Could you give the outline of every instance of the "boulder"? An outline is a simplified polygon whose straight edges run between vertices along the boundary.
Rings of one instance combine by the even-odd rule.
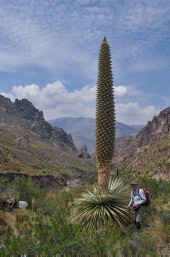
[[[23,209],[27,208],[28,206],[27,202],[25,201],[19,201],[18,204],[18,208]]]
[[[16,199],[14,198],[5,198],[1,196],[0,202],[0,206],[1,208],[6,210],[9,211],[15,208],[16,208],[17,203],[16,205]]]

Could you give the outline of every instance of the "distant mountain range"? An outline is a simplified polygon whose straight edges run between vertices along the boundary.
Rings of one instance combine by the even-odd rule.
[[[85,144],[87,146],[88,150],[94,150],[95,148],[95,119],[91,118],[80,117],[76,118],[68,117],[63,117],[65,118],[60,118],[52,120],[48,120],[48,121],[51,125],[63,128],[67,133],[71,134],[74,143],[78,148]],[[138,126],[129,126],[125,124],[118,122],[116,122],[116,138],[129,135],[136,134],[144,127],[144,125]]]

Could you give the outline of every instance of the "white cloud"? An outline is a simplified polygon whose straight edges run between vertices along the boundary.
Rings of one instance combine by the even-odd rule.
[[[140,105],[136,102],[130,102],[126,104],[122,104],[122,103],[116,105],[116,116],[117,120],[123,123],[127,124],[138,125],[145,124],[150,120],[154,117],[153,116],[158,114],[158,110],[153,106],[144,106],[146,107],[138,106]]]
[[[16,98],[20,99],[25,98],[29,100],[34,104],[37,109],[43,110],[45,118],[50,119],[67,116],[75,117],[80,116],[84,116],[88,117],[90,116],[94,116],[95,110],[94,108],[95,104],[96,87],[92,87],[86,86],[80,90],[76,90],[69,92],[62,83],[58,81],[51,84],[47,84],[45,87],[41,88],[35,84],[25,86],[13,86],[12,90],[9,96],[13,95],[12,99]]]
[[[12,90],[9,94],[5,94],[5,96],[10,98],[13,100],[16,98],[21,99],[25,98],[32,102],[35,107],[43,111],[46,120],[53,119],[61,117],[91,117],[95,118],[95,113],[96,87],[86,86],[79,90],[76,90],[69,92],[63,84],[59,81],[51,84],[47,84],[45,87],[41,88],[37,85],[33,84],[25,86],[13,86]],[[116,119],[124,123],[131,124],[143,124],[153,117],[157,112],[154,106],[149,106],[141,107],[137,102],[121,103],[126,97],[128,93],[128,87],[122,86],[115,87],[115,97],[119,100],[119,104],[116,104]]]
[[[146,28],[150,30],[153,29],[157,29],[162,27],[169,17],[170,6],[167,0],[162,0],[146,1],[148,0],[140,1],[135,1],[131,0],[126,2],[121,10],[121,14],[120,17],[123,16],[124,18],[117,21],[119,25],[119,29],[120,28],[127,30],[136,30],[140,29],[141,30],[145,30]]]
[[[126,87],[121,85],[117,87],[115,87],[115,95],[118,97],[123,97],[127,96],[128,92]]]
[[[52,69],[58,75],[66,75],[71,70],[75,74],[78,72],[90,79],[94,79],[94,74],[96,77],[97,68],[98,50],[103,36],[106,36],[113,50],[113,60],[115,76],[119,76],[125,69],[128,73],[128,69],[144,70],[160,68],[160,62],[155,63],[156,58],[153,49],[158,49],[157,46],[167,37],[169,30],[168,26],[170,5],[166,0],[144,1],[138,1],[130,0],[122,2],[117,0],[113,1],[109,0],[105,1],[84,1],[76,0],[72,2],[59,1],[55,0],[38,1],[30,0],[28,5],[24,0],[18,1],[7,1],[1,4],[0,9],[0,28],[1,38],[0,45],[0,70],[12,70],[18,67],[28,65],[36,65]],[[130,64],[124,69],[124,62],[128,58]],[[156,55],[157,59],[162,60],[161,56],[161,52]],[[162,63],[166,66],[166,58]],[[134,34],[140,30],[140,34]],[[134,45],[136,45],[136,50],[134,51]]]

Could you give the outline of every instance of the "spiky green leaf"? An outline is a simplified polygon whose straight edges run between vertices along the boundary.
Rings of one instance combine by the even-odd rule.
[[[80,223],[87,228],[92,227],[96,228],[101,225],[105,225],[109,220],[119,225],[127,225],[132,219],[133,215],[130,210],[126,208],[127,200],[128,195],[129,197],[129,190],[128,188],[121,179],[110,180],[108,190],[101,191],[94,187],[93,191],[88,191],[82,194],[80,198],[76,200],[76,206],[73,212],[73,222]]]

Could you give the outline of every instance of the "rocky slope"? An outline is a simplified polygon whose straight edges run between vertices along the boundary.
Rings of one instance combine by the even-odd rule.
[[[32,104],[32,103],[25,99],[21,100],[17,100],[13,103],[10,99],[0,95],[0,172],[18,172],[33,175],[61,175],[76,176],[83,173],[87,170],[88,171],[95,169],[92,160],[85,160],[78,158],[78,151],[73,142],[71,135],[69,135],[62,129],[51,125],[44,119],[42,111],[37,110]],[[87,165],[84,165],[85,161]]]
[[[128,171],[134,172],[137,171],[140,173],[146,173],[155,174],[155,173],[160,165],[162,172],[166,173],[170,172],[170,107],[160,112],[158,116],[153,117],[152,121],[149,121],[147,125],[135,136],[126,137],[118,139],[116,143],[116,150],[112,165],[117,168],[124,167]]]
[[[169,107],[160,112],[158,116],[154,116],[152,120],[153,121],[149,121],[146,127],[145,127],[137,134],[136,139],[136,143],[137,147],[148,146],[166,136],[170,131],[170,107]]]

